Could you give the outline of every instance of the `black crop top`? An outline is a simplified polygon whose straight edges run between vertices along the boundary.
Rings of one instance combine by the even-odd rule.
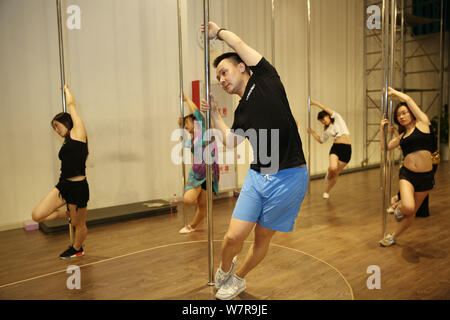
[[[401,137],[400,144],[404,158],[409,154],[417,151],[422,150],[430,151],[431,153],[435,152],[437,148],[435,136],[431,133],[425,133],[421,131],[416,127],[410,135],[405,138]]]
[[[88,155],[87,143],[71,139],[69,134],[68,139],[64,143],[59,152],[58,156],[61,161],[61,178],[65,179],[77,176],[84,176],[86,167],[85,163]]]

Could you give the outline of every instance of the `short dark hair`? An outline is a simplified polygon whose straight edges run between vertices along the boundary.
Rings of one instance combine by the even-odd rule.
[[[183,118],[183,122],[186,122],[187,119],[192,119],[190,120],[195,121],[196,119],[194,115],[192,114],[190,114],[188,115]]]
[[[60,113],[59,113],[52,119],[51,124],[52,128],[54,129],[53,121],[57,121],[64,125],[68,130],[68,132],[65,138],[66,143],[70,138],[70,131],[73,127],[73,122],[72,118],[70,114],[66,112],[62,112]],[[88,147],[88,141],[86,136],[86,146],[87,154],[89,154]]]
[[[335,124],[334,123],[334,120],[336,119],[331,118],[331,115],[327,112],[323,110],[318,113],[317,120],[319,120],[319,121],[327,116],[330,118],[331,123]],[[325,126],[325,129],[329,127],[327,126]]]
[[[230,59],[235,63],[233,64],[238,65],[240,63],[244,63],[246,73],[250,75],[250,69],[241,58],[237,53],[233,52],[228,52],[219,56],[214,60],[213,64],[214,68],[218,68],[217,67],[221,61],[226,59]]]
[[[406,128],[402,126],[398,120],[397,113],[398,109],[403,106],[407,108],[408,110],[408,111],[413,119],[416,120],[415,116],[414,115],[411,111],[409,107],[406,102],[400,102],[395,108],[393,114],[393,118],[394,122],[398,125],[398,130],[400,135],[406,131]]]
[[[73,127],[73,121],[70,114],[66,112],[61,112],[54,116],[54,117],[51,122],[52,129],[53,127],[54,129],[53,121],[57,121],[64,125],[68,130],[69,132]]]
[[[192,119],[190,120],[195,121],[196,118],[195,117],[193,114],[191,114],[184,116],[185,117],[179,119],[179,126],[182,127],[183,127],[183,126],[187,120],[188,119]]]

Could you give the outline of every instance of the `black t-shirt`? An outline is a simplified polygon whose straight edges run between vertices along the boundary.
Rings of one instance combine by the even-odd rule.
[[[235,112],[232,128],[234,133],[248,138],[254,151],[254,159],[250,168],[264,174],[272,174],[280,170],[306,164],[301,140],[296,123],[291,111],[284,87],[275,68],[263,57],[256,66],[250,67],[253,73],[247,84],[245,92]]]

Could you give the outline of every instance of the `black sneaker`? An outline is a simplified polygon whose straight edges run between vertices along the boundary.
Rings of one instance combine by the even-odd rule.
[[[82,247],[77,252],[76,248],[75,250],[72,244],[67,250],[60,255],[60,258],[63,259],[67,259],[75,257],[83,256],[84,255],[84,251]]]

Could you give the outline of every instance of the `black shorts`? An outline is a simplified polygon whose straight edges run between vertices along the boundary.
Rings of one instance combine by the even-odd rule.
[[[422,192],[427,191],[433,189],[435,185],[434,178],[434,172],[432,171],[420,173],[411,171],[402,165],[399,172],[399,179],[408,180],[413,186],[415,192]]]
[[[351,156],[352,152],[351,145],[347,144],[334,143],[331,149],[329,154],[336,154],[339,160],[346,163],[349,163]]]
[[[58,183],[55,187],[59,190],[61,197],[65,200],[67,204],[73,204],[77,206],[77,208],[83,208],[87,207],[87,203],[89,199],[89,187],[86,179],[79,181],[71,181],[61,178]]]
[[[206,180],[202,183],[201,188],[201,189],[206,190],[207,190]]]

